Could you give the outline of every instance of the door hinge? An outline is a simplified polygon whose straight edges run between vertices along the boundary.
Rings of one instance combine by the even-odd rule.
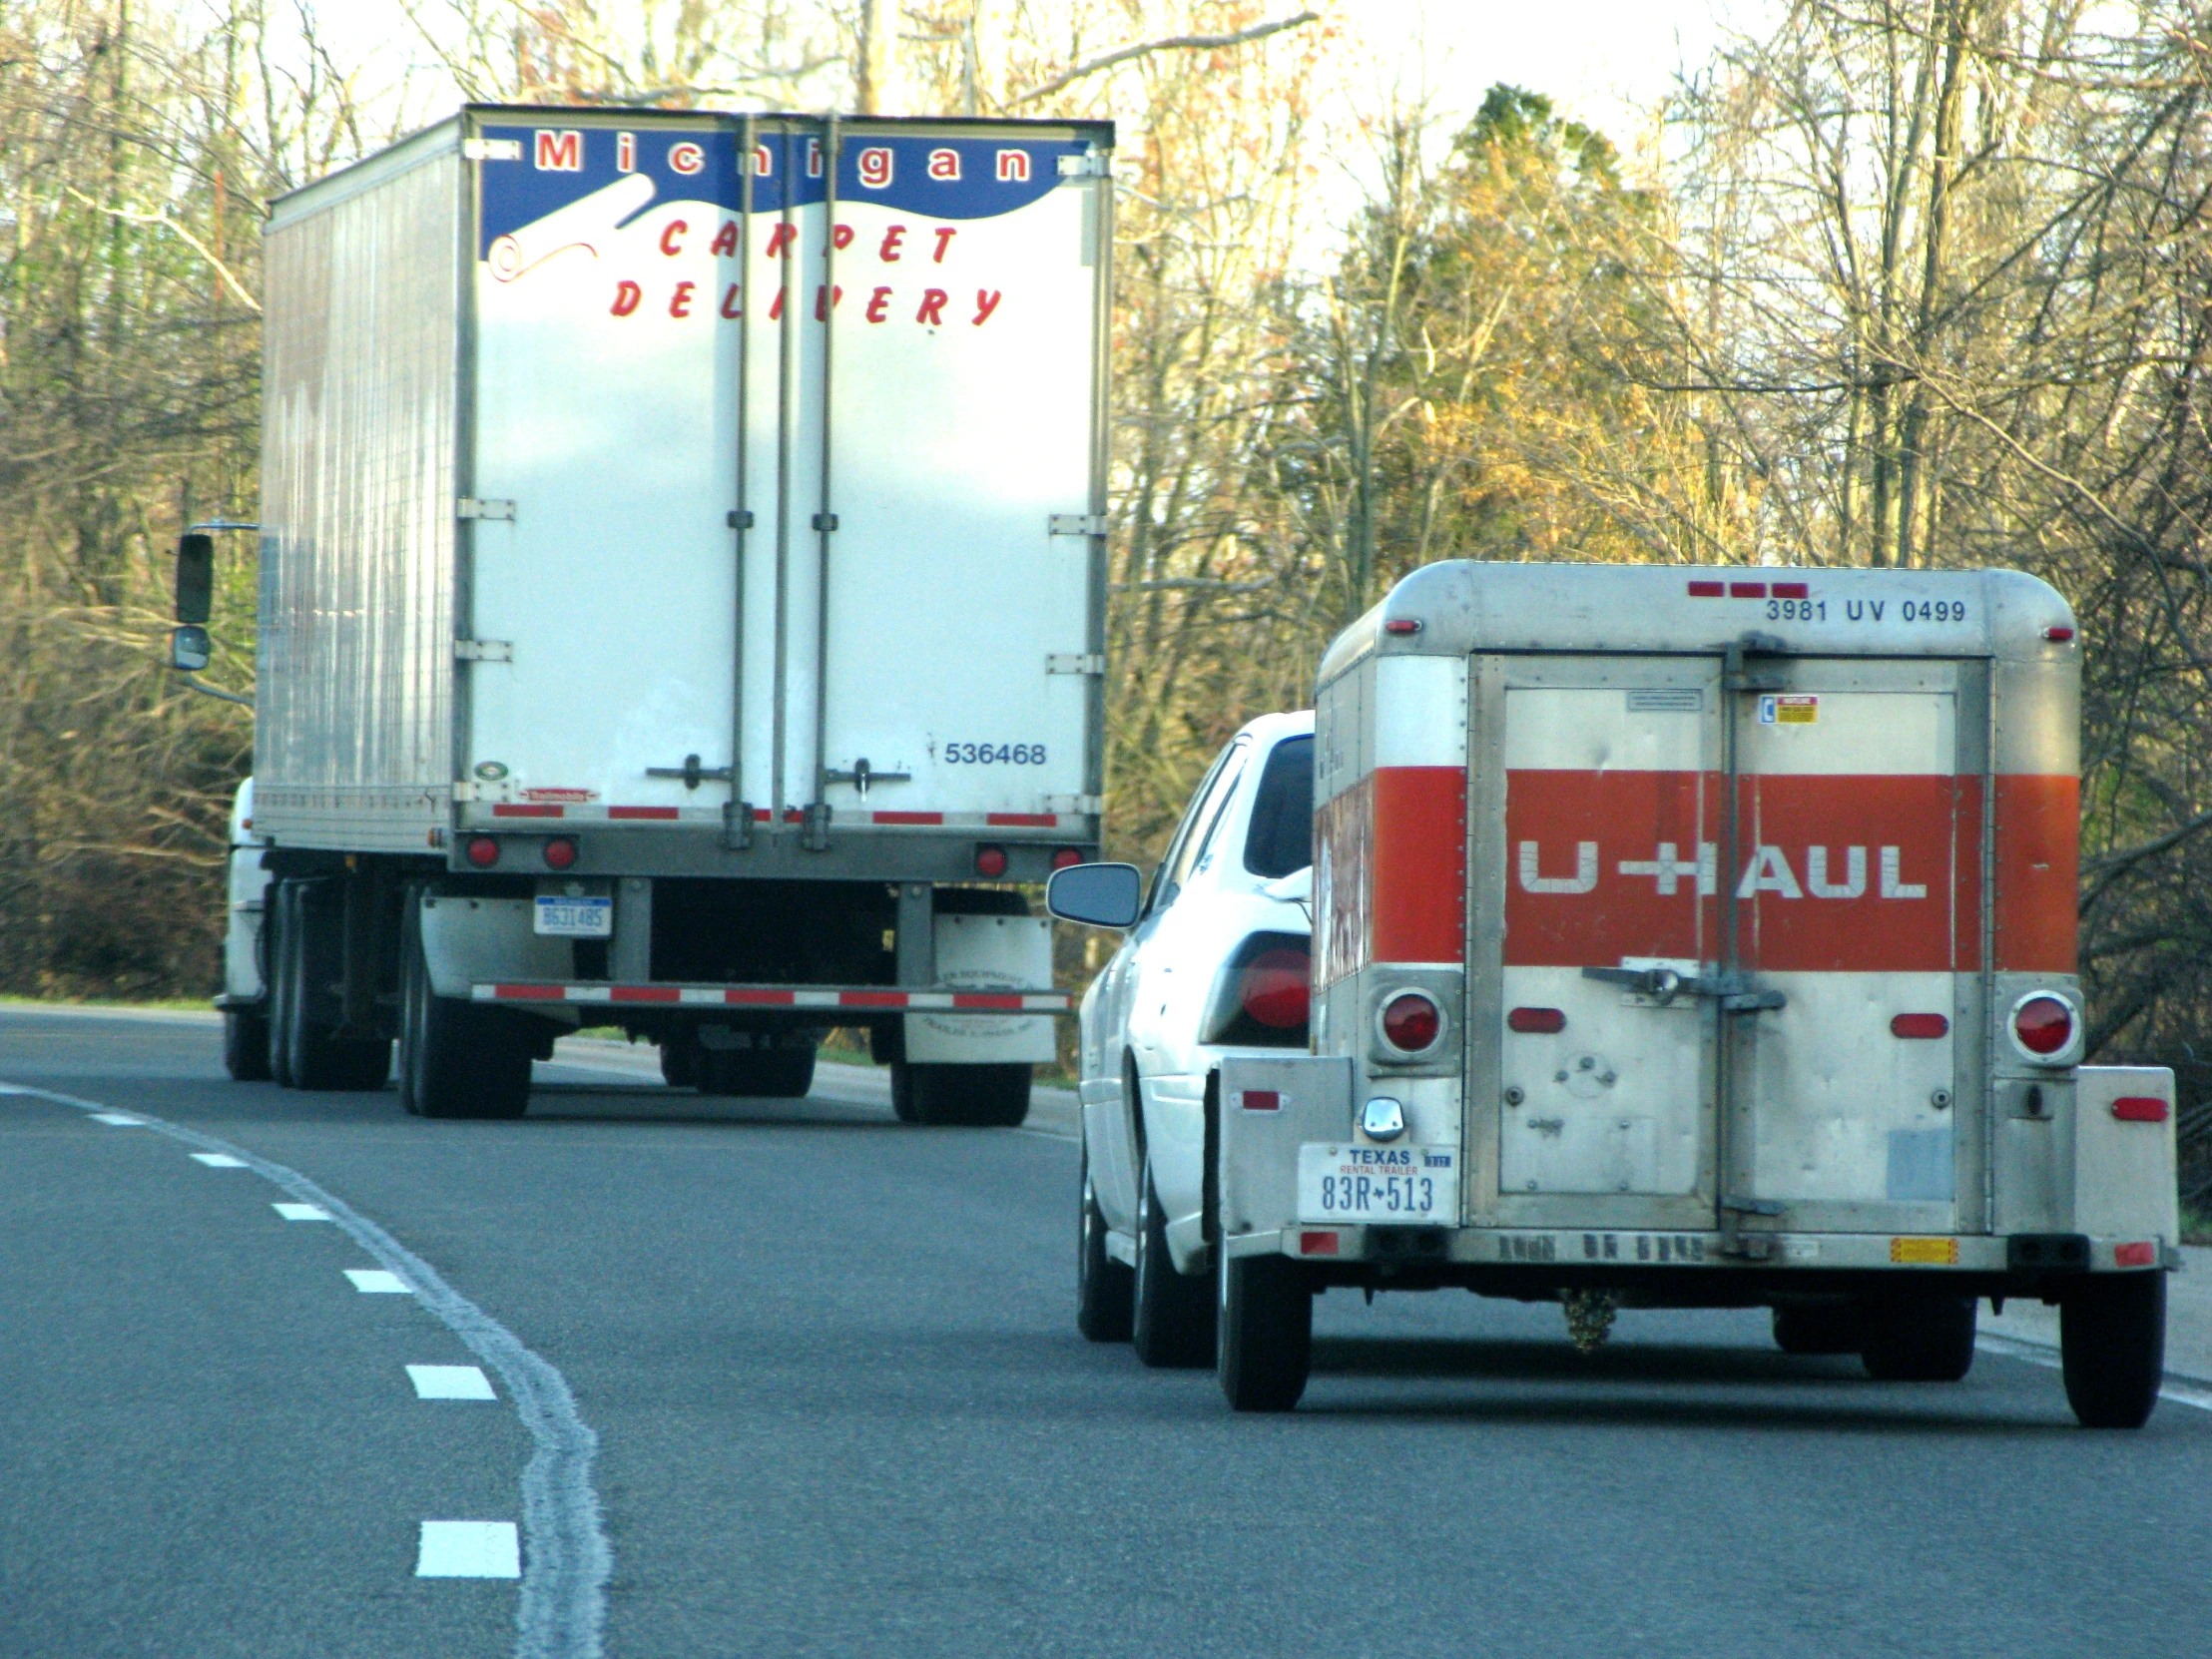
[[[466,779],[455,782],[452,788],[452,801],[457,804],[478,803],[505,803],[510,801],[512,785],[507,781],[494,782]]]
[[[802,823],[802,845],[806,850],[825,851],[830,849],[829,830],[833,810],[830,804],[818,802],[804,808]]]
[[[490,520],[513,522],[516,518],[516,503],[511,499],[497,499],[462,497],[456,502],[456,517],[465,520]]]
[[[1105,536],[1108,532],[1108,521],[1105,515],[1093,514],[1049,514],[1048,533],[1053,536]]]
[[[512,641],[457,639],[453,642],[456,661],[469,662],[493,662],[510,663],[514,661]]]
[[[1102,676],[1105,672],[1105,658],[1099,654],[1047,654],[1045,671],[1050,675]]]
[[[1094,149],[1077,154],[1063,155],[1057,159],[1057,176],[1063,178],[1111,177],[1111,155]]]
[[[1103,810],[1102,798],[1095,795],[1047,795],[1044,799],[1045,811],[1056,815],[1098,816]]]

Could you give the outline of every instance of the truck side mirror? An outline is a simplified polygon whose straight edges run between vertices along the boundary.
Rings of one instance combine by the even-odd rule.
[[[1099,862],[1073,865],[1055,871],[1048,880],[1046,906],[1055,917],[1088,925],[1124,929],[1134,925],[1140,911],[1142,878],[1138,869],[1132,864]]]
[[[208,668],[212,655],[212,643],[207,629],[197,625],[182,625],[173,630],[170,639],[170,667],[182,673],[196,673]]]
[[[177,555],[175,615],[178,623],[195,626],[205,625],[211,620],[214,582],[214,544],[212,536],[204,533],[187,533],[180,538]]]

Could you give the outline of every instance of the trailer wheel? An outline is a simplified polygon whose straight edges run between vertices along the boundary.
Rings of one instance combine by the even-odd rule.
[[[1977,1303],[1974,1299],[1921,1295],[1888,1297],[1869,1303],[1861,1355],[1868,1373],[1877,1380],[1892,1382],[1960,1382],[1972,1366]]]
[[[264,942],[269,1074],[280,1087],[293,1088],[288,1037],[292,979],[289,953],[294,929],[289,911],[290,882],[272,882],[266,894]]]
[[[694,1035],[687,1030],[665,1035],[658,1044],[660,1069],[665,1083],[672,1087],[691,1087],[697,1083],[699,1049]]]
[[[1134,1278],[1131,1268],[1106,1254],[1107,1225],[1096,1199],[1089,1168],[1087,1140],[1083,1141],[1080,1156],[1080,1190],[1077,1263],[1077,1324],[1079,1332],[1094,1343],[1128,1342],[1132,1334]]]
[[[905,1066],[914,1121],[928,1126],[1015,1127],[1024,1122],[1029,1111],[1032,1069],[1028,1064],[909,1064]]]
[[[263,1008],[234,1008],[224,1009],[224,1051],[226,1071],[236,1081],[265,1081],[271,1079],[270,1050],[270,1023]]]
[[[2166,1321],[2166,1285],[2163,1271],[2091,1277],[2060,1297],[2060,1350],[2066,1395],[2080,1425],[2092,1428],[2139,1428],[2147,1421],[2156,1403],[2162,1379]]]
[[[509,1012],[435,995],[423,950],[415,905],[410,902],[404,933],[401,1000],[400,1094],[407,1111],[430,1118],[519,1118],[527,1112],[531,1075],[531,1046],[528,1034],[513,1024]]]
[[[324,936],[330,918],[320,914],[312,881],[288,880],[276,885],[276,912],[280,920],[271,1023],[271,1051],[274,1073],[290,1087],[316,1091],[379,1089],[390,1072],[391,1046],[389,1038],[341,1039],[314,1020],[311,992],[318,965],[329,953],[330,940]]]
[[[802,1048],[735,1050],[699,1049],[695,1071],[702,1094],[759,1098],[803,1098],[811,1089],[816,1062],[816,1049],[812,1045]]]
[[[1216,1275],[1218,1291],[1218,1380],[1231,1406],[1237,1411],[1288,1411],[1296,1406],[1309,1381],[1314,1294],[1295,1264],[1276,1254],[1220,1259]]]
[[[1187,1277],[1176,1270],[1166,1239],[1164,1213],[1157,1196],[1147,1150],[1140,1164],[1132,1340],[1140,1361],[1153,1368],[1201,1368],[1215,1363],[1215,1296],[1207,1277]]]
[[[896,1118],[900,1123],[913,1124],[919,1121],[914,1098],[912,1067],[904,1060],[893,1060],[888,1066],[891,1105]]]
[[[1805,1356],[1859,1354],[1866,1341],[1866,1319],[1862,1306],[1855,1302],[1838,1303],[1782,1305],[1772,1309],[1773,1333],[1776,1346],[1786,1354]]]

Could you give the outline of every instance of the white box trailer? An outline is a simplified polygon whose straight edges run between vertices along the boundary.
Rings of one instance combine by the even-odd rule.
[[[2141,1421],[2156,1393],[2163,1334],[2163,1271],[2178,1262],[2171,1073],[2081,1066],[2083,1015],[2075,970],[2078,643],[2073,615],[2052,588],[2019,573],[1441,565],[1418,570],[1332,646],[1317,697],[1314,1056],[1229,1062],[1220,1089],[1223,1380],[1239,1403],[1282,1406],[1297,1398],[1315,1288],[1460,1285],[1493,1295],[1573,1299],[1585,1320],[1625,1306],[1771,1306],[1786,1349],[1863,1352],[1878,1377],[1955,1379],[1971,1364],[1976,1298],[2037,1295],[2062,1305],[2068,1391],[2085,1422]]]
[[[898,1071],[901,1107],[944,1120],[1018,1116],[1030,1063],[1053,1055],[1046,927],[1014,889],[1096,849],[1101,764],[1111,125],[477,107],[276,203],[266,229],[266,376],[255,830],[272,872],[269,1006],[278,1074],[309,1085],[379,1074],[396,1031],[407,1103],[431,1111],[518,1110],[527,1054],[579,1017],[661,1040],[671,1076],[747,1092],[789,1092],[825,1025],[867,1025]]]

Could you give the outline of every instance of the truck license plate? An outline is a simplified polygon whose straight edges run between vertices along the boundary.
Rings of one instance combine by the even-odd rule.
[[[584,896],[578,897],[539,895],[535,901],[534,932],[539,935],[596,938],[611,938],[613,901],[610,896]]]
[[[1456,1149],[1424,1146],[1389,1147],[1308,1144],[1301,1146],[1299,1172],[1299,1215],[1301,1222],[1380,1223],[1454,1225],[1458,1222],[1457,1159]]]

